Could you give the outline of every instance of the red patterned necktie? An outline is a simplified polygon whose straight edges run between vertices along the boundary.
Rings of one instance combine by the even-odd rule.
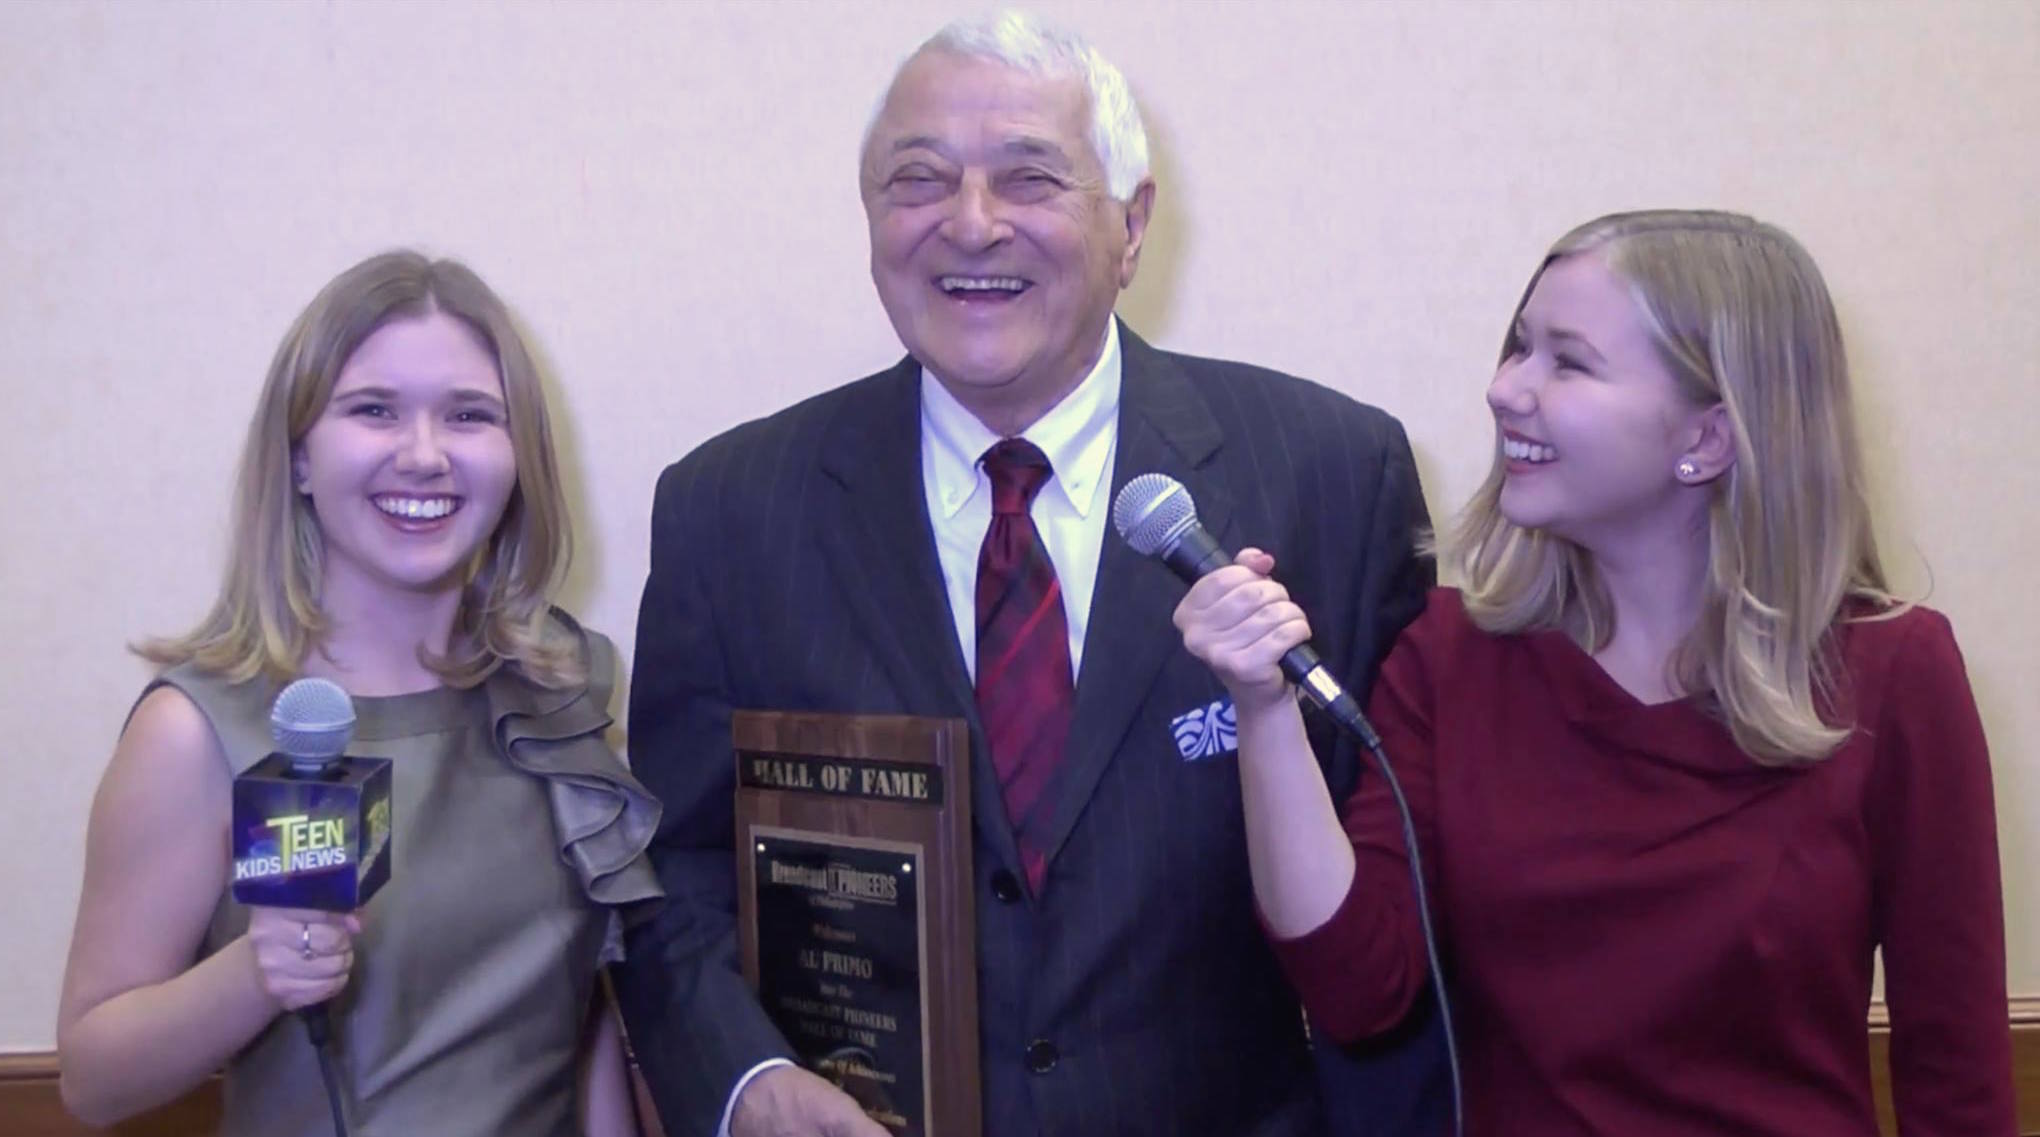
[[[987,451],[982,462],[992,484],[993,514],[981,550],[976,581],[976,695],[992,761],[1032,893],[1039,896],[1047,864],[1040,830],[1047,822],[1044,792],[1063,758],[1074,700],[1067,627],[1060,586],[1040,535],[1029,514],[1030,503],[1051,472],[1047,458],[1036,446],[1022,439],[1003,439]]]

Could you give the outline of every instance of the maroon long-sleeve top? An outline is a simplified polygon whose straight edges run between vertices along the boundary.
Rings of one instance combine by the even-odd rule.
[[[1408,797],[1424,859],[1463,1054],[1468,1134],[1835,1137],[1875,1134],[1866,1027],[1875,949],[1882,947],[1892,1028],[1893,1090],[1902,1133],[1924,1137],[2012,1134],[2014,1125],[2000,879],[1986,741],[1948,621],[1925,607],[1836,628],[1840,714],[1856,728],[1839,751],[1810,767],[1757,765],[1697,700],[1640,704],[1562,632],[1493,637],[1470,624],[1458,592],[1439,589],[1386,662],[1369,709]],[[1400,1020],[1429,976],[1397,814],[1383,782],[1371,769],[1344,814],[1359,866],[1350,894],[1324,926],[1276,946],[1318,1030],[1344,1040],[1383,1030]]]

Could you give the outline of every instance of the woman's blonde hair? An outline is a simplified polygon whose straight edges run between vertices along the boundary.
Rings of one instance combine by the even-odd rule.
[[[571,534],[537,366],[502,301],[476,274],[459,262],[397,250],[363,260],[328,283],[288,329],[271,365],[239,462],[228,567],[218,600],[200,625],[183,636],[146,642],[135,650],[164,666],[189,662],[238,682],[293,677],[326,628],[319,601],[323,539],[308,499],[294,488],[293,452],[322,414],[347,360],[371,334],[388,323],[442,313],[463,323],[493,355],[503,386],[517,481],[496,529],[468,566],[446,654],[422,659],[453,686],[473,686],[508,661],[539,683],[562,687],[584,679],[578,643],[552,616],[548,598],[564,574],[571,553]]]
[[[1678,689],[1710,697],[1741,748],[1764,764],[1812,761],[1830,754],[1850,733],[1838,721],[1828,633],[1853,597],[1879,613],[1893,605],[1875,547],[1851,405],[1843,341],[1831,299],[1812,257],[1783,230],[1741,215],[1707,211],[1652,211],[1609,215],[1576,228],[1554,244],[1519,301],[1512,326],[1546,268],[1560,259],[1592,253],[1628,284],[1667,369],[1694,406],[1722,405],[1733,433],[1735,464],[1709,487],[1709,560],[1703,612],[1671,664]],[[1439,541],[1443,563],[1461,574],[1469,617],[1492,634],[1561,628],[1589,651],[1605,646],[1613,632],[1613,608],[1586,549],[1549,533],[1516,527],[1501,514],[1502,462],[1499,454],[1485,483]]]

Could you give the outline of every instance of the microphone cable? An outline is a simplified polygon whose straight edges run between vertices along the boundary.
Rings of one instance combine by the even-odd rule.
[[[1324,706],[1330,716],[1371,754],[1398,808],[1413,888],[1445,1043],[1450,1086],[1454,1137],[1463,1137],[1463,1104],[1461,1070],[1453,1022],[1427,895],[1419,847],[1409,806],[1377,732],[1354,703],[1342,707]]]
[[[330,1021],[326,1006],[322,1003],[298,1009],[296,1013],[303,1023],[316,1055],[318,1067],[325,1090],[335,1137],[349,1137],[336,1067],[330,1040]]]

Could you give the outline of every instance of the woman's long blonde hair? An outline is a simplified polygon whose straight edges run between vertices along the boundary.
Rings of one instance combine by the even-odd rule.
[[[1875,547],[1851,402],[1844,348],[1831,298],[1812,258],[1784,231],[1744,216],[1710,211],[1653,211],[1605,216],[1569,232],[1553,246],[1519,301],[1511,327],[1546,268],[1562,258],[1592,253],[1628,284],[1665,364],[1694,406],[1722,405],[1734,434],[1735,462],[1710,488],[1708,569],[1703,614],[1672,662],[1673,679],[1685,692],[1709,695],[1742,749],[1766,765],[1816,760],[1833,752],[1849,734],[1849,724],[1834,721],[1836,691],[1827,635],[1852,597],[1868,601],[1867,611],[1887,611],[1893,603]],[[1442,562],[1461,575],[1468,614],[1492,634],[1561,628],[1589,651],[1605,646],[1613,632],[1613,608],[1585,549],[1549,533],[1515,527],[1500,512],[1503,468],[1499,454],[1486,482],[1439,540]]]
[[[293,451],[320,416],[348,359],[371,334],[390,322],[442,313],[464,324],[492,354],[502,378],[517,481],[496,529],[468,566],[446,654],[423,659],[452,686],[474,686],[507,661],[541,684],[563,687],[584,679],[578,643],[551,615],[548,598],[566,571],[572,540],[538,368],[500,298],[473,272],[458,262],[395,250],[367,259],[332,280],[291,325],[274,357],[239,461],[228,569],[211,614],[186,635],[139,644],[137,652],[164,666],[189,662],[237,682],[294,677],[326,628],[319,600],[324,541],[309,502],[293,485]]]

